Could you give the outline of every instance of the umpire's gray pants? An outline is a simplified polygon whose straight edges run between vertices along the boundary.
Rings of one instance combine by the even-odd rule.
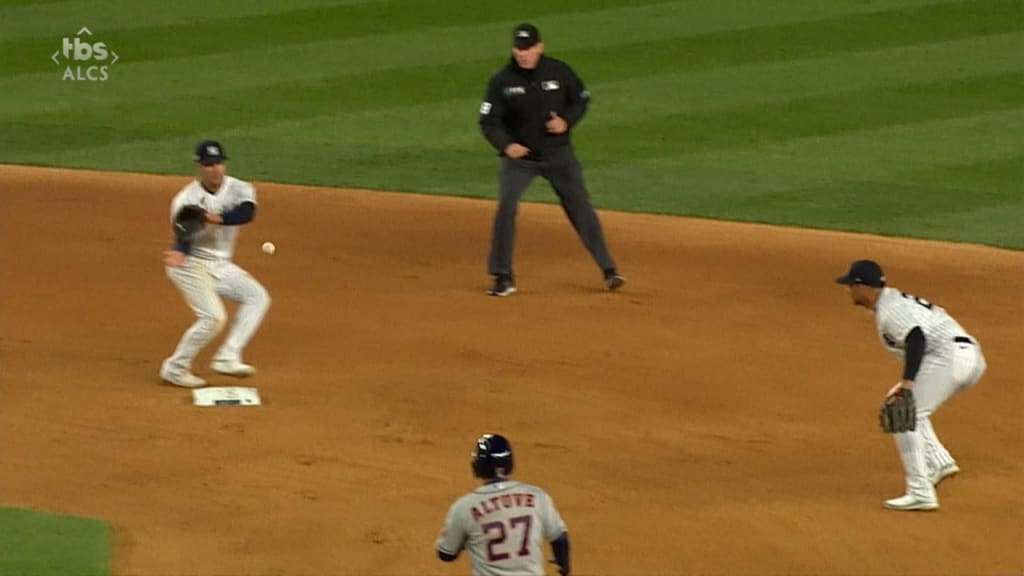
[[[491,247],[488,266],[490,275],[511,275],[518,206],[523,194],[533,179],[539,175],[548,181],[559,198],[561,205],[583,244],[603,271],[612,270],[616,267],[607,249],[600,221],[589,199],[589,195],[585,187],[581,167],[569,145],[553,151],[543,160],[512,159],[502,156],[499,161],[497,209],[494,218]]]

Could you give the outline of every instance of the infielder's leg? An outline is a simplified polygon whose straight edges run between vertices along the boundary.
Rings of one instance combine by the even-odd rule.
[[[954,459],[938,438],[930,421],[930,418],[923,418],[919,417],[917,421],[917,427],[921,432],[925,440],[926,458],[929,475],[933,471],[955,463]]]
[[[512,275],[512,256],[514,247],[516,219],[520,200],[533,178],[538,174],[539,168],[531,161],[511,159],[503,157],[499,162],[497,207],[493,223],[491,247],[488,264],[489,275]]]
[[[193,360],[200,350],[212,340],[223,328],[226,318],[225,308],[218,296],[207,263],[201,260],[189,257],[183,267],[166,267],[166,274],[177,287],[196,315],[196,320],[182,336],[173,354],[164,362],[164,367],[175,374],[190,373]]]
[[[240,303],[229,331],[224,341],[213,357],[213,361],[241,362],[243,351],[261,324],[269,308],[271,300],[268,292],[256,279],[243,269],[231,262],[218,263],[215,273],[215,287],[218,294],[226,299]]]
[[[947,380],[941,380],[928,373],[919,389],[915,384],[915,399],[917,406],[917,427],[924,437],[926,444],[926,457],[929,473],[955,465],[954,459],[938,438],[930,421],[930,415],[940,406],[953,395],[973,386],[982,376],[987,366],[979,346],[975,344],[958,344],[952,356],[952,364],[940,372]]]
[[[981,352],[973,348],[955,352],[952,359],[938,362],[926,360],[917,377],[913,388],[916,407],[916,430],[894,435],[906,476],[907,492],[923,500],[934,501],[936,497],[931,478],[932,472],[954,463],[953,458],[939,440],[930,421],[930,417],[941,405],[966,384],[965,377],[972,385],[980,376],[977,367]]]
[[[585,185],[581,166],[570,147],[561,151],[547,164],[542,175],[549,181],[559,198],[563,209],[585,247],[592,255],[603,271],[614,270],[616,266],[608,251],[600,221],[596,212],[591,204]]]
[[[918,423],[918,430],[902,433],[894,434],[894,438],[903,466],[905,474],[905,494],[914,496],[917,500],[925,502],[933,502],[937,500],[935,489],[929,479],[927,469],[925,440]]]

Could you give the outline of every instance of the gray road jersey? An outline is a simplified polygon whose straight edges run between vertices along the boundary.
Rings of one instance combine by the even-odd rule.
[[[544,576],[546,543],[556,539],[567,530],[549,494],[539,487],[515,481],[504,481],[482,486],[456,500],[447,513],[444,526],[435,544],[437,549],[448,554],[455,554],[464,548],[470,555],[473,576]]]

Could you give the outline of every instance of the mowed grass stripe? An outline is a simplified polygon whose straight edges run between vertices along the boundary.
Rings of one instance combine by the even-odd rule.
[[[1024,220],[1024,204],[1017,202],[988,206],[972,205],[938,213],[918,210],[919,204],[915,205],[896,217],[875,225],[879,233],[897,236],[914,236],[953,241],[979,243],[995,246],[1020,249],[1024,248],[1024,235],[1021,231],[1020,222]],[[846,225],[846,229],[857,230],[853,225]]]
[[[775,141],[730,148],[702,150],[679,156],[665,156],[616,164],[592,162],[589,174],[592,181],[601,182],[601,188],[609,192],[601,198],[610,206],[643,211],[718,214],[728,211],[737,196],[766,194],[853,181],[899,181],[911,173],[959,163],[996,161],[1011,158],[1020,153],[1018,134],[1024,129],[1024,109],[1018,108],[953,118],[867,130],[854,130],[832,135]],[[999,186],[986,183],[985,189],[999,188],[999,193],[1019,201],[1019,182],[1008,181]],[[618,194],[616,190],[630,190],[630,194]],[[590,157],[584,149],[580,156]]]
[[[873,180],[866,178],[821,184],[816,186],[755,195],[742,195],[730,200],[729,217],[742,220],[763,221],[767,218],[778,224],[822,227],[849,230],[865,230],[877,233],[985,243],[996,245],[1024,247],[1024,237],[1018,224],[1024,217],[1024,203],[1019,202],[1019,196],[976,189],[954,189],[942,186],[924,186],[904,180]]]
[[[283,11],[371,2],[375,0],[271,0],[178,0],[167,2],[155,0],[46,0],[5,0],[0,7],[0,40],[9,41],[30,38],[49,38],[51,43],[59,43],[62,36],[76,33],[83,26],[90,27],[94,33],[105,34],[112,31],[175,25],[185,26],[198,22],[221,21],[263,14],[275,14]]]
[[[1024,6],[1016,0],[983,0],[845,16],[828,19],[728,31],[711,34],[625,44],[610,44],[595,48],[571,50],[566,53],[577,68],[585,70],[588,78],[598,81],[620,78],[625,71],[631,78],[660,74],[666,71],[696,71],[756,63],[806,59],[860,51],[869,51],[1024,31],[1024,18],[1007,18],[1011,6]]]
[[[994,245],[1024,248],[1024,233],[1019,225],[1024,219],[1024,155],[1019,152],[1008,157],[936,165],[923,169],[909,170],[899,176],[899,181],[917,186],[927,192],[920,195],[918,202],[928,206],[927,210],[914,209],[901,214],[892,214],[886,229],[887,233],[896,233],[903,228],[916,234],[962,241],[979,241]],[[945,199],[945,203],[936,205],[936,199]],[[1024,130],[1024,121],[1015,127]]]
[[[880,89],[908,84],[970,78],[979,75],[1024,71],[1024,63],[1017,51],[1024,43],[1024,33],[976,37],[939,43],[903,46],[874,51],[837,54],[829,57],[782,61],[718,68],[705,71],[690,71],[640,78],[590,83],[593,110],[586,125],[616,122],[623,118],[642,119],[688,111],[708,111],[799,98],[823,96],[857,90]]]
[[[102,98],[108,102],[134,102],[159,97],[204,95],[221,90],[316,80],[342,75],[474,61],[481,63],[475,74],[485,74],[494,67],[480,58],[507,53],[510,22],[498,24],[437,29],[282,46],[268,46],[251,50],[133,63],[132,46],[115,47],[122,59],[112,71],[112,80],[102,85]],[[557,55],[574,56],[572,51],[603,46],[610,43],[633,44],[763,26],[812,21],[840,14],[880,10],[890,6],[915,6],[932,4],[925,0],[883,0],[867,5],[859,1],[763,3],[701,1],[678,2],[545,18],[540,25],[545,27],[548,45]],[[76,109],[96,103],[97,88],[59,80],[61,69],[55,65],[53,71],[0,78],[0,117],[45,111]],[[415,101],[415,86],[404,85],[395,88]],[[647,60],[651,55],[637,45],[637,60]],[[662,69],[673,69],[675,62],[660,59]],[[617,74],[632,74],[627,66]],[[41,57],[48,62],[52,48]]]
[[[888,181],[841,182],[841,183],[755,196],[744,196],[732,204],[727,214],[720,211],[715,216],[744,221],[771,222],[783,225],[804,226],[948,240],[978,242],[995,245],[1023,247],[1024,243],[1019,224],[1024,215],[1021,203],[999,199],[965,197],[963,192],[929,188]]]
[[[811,97],[821,97],[859,90],[882,90],[909,85],[1003,74],[1024,70],[1024,64],[1011,49],[1019,43],[1018,36],[1004,35],[929,45],[897,48],[885,51],[837,55],[833,57],[726,68],[696,73],[682,73],[590,84],[593,99],[590,113],[577,129],[590,148],[592,126],[644,120],[682,113],[701,113]],[[441,149],[479,139],[475,121],[483,82],[477,79],[462,98],[445,98],[439,93],[436,100],[410,104],[402,102],[382,108],[370,107],[336,111],[312,118],[298,118],[246,126],[244,132],[254,135],[295,133],[316,141],[334,138],[341,132],[364,143],[389,148],[408,146]],[[407,129],[415,123],[417,131]]]
[[[473,100],[481,97],[487,73],[502,62],[496,57],[487,69],[477,62],[425,67],[339,77],[317,82],[288,83],[266,87],[212,91],[203,96],[203,107],[174,95],[132,107],[120,101],[68,111],[63,110],[12,119],[0,138],[5,150],[29,155],[38,150],[65,150],[119,141],[191,133],[200,129],[217,130],[323,118],[338,109],[340,101],[351,112],[405,107],[414,98],[420,112],[401,128],[401,132],[430,134],[438,146],[445,138],[435,127],[419,127],[419,122],[431,123],[431,110],[421,108],[423,102],[465,101],[466,121],[470,119]],[[630,154],[646,154],[646,146],[659,146],[657,137],[649,140],[641,122],[648,121],[655,136],[691,126],[662,119],[701,108],[700,102],[712,102],[718,109],[779,99],[779,93],[808,93],[807,82],[819,82],[818,92],[838,91],[854,85],[872,89],[872,83],[912,82],[918,76],[934,78],[936,69],[959,75],[1021,66],[1012,48],[1019,40],[1011,34],[994,37],[900,50],[893,53],[853,53],[848,60],[841,56],[767,67],[767,73],[756,67],[713,72],[711,76],[699,77],[682,74],[616,82],[608,94],[592,84],[596,105],[604,108],[587,124],[606,125],[605,131],[618,130],[617,123],[629,122],[642,128],[626,130],[624,139],[598,131],[598,137],[632,146],[629,133],[638,133],[641,146]],[[94,125],[96,130],[82,130],[62,136],[68,123],[83,128]],[[729,76],[739,79],[739,86],[721,85]],[[412,85],[418,87],[414,95],[395,87]],[[164,125],[169,111],[174,111],[174,126]],[[829,78],[838,70],[847,71],[834,81]],[[308,129],[315,133],[320,123],[316,120]],[[894,64],[907,64],[893,72]],[[446,82],[433,81],[440,77],[450,79]],[[361,135],[375,140],[374,133]],[[995,53],[1003,57],[983,57]]]
[[[822,182],[815,185],[754,194],[740,193],[731,196],[731,207],[742,211],[763,210],[770,205],[775,205],[772,211],[806,216],[810,210],[811,220],[827,225],[849,221],[851,214],[873,215],[874,219],[891,221],[928,218],[932,216],[946,214],[959,214],[996,207],[1022,206],[1003,188],[978,188],[974,182],[965,187],[936,181],[924,184],[918,176],[922,174],[936,175],[949,173],[965,166],[988,166],[1010,162],[1015,156],[966,164],[936,164],[925,170],[919,169],[911,173],[899,173],[883,179],[869,173],[859,178]],[[884,211],[877,210],[878,206],[886,206]],[[786,223],[796,223],[795,219]]]
[[[909,170],[901,175],[901,179],[935,188],[943,188],[971,194],[975,197],[982,198],[1001,195],[1001,191],[1006,190],[1008,183],[1015,184],[1019,191],[1024,192],[1024,151],[1001,158],[967,161],[961,161],[920,169]]]
[[[4,0],[3,6],[0,10],[0,17],[8,13],[15,8],[27,7],[40,5],[57,4],[67,4],[69,0]]]
[[[984,159],[1019,151],[1016,135],[1024,127],[1012,113],[1008,118],[989,122],[985,114],[975,118],[982,126],[974,129],[959,122],[925,122],[924,135],[904,149],[888,149],[908,131],[901,127],[891,130],[853,130],[830,137],[760,139],[761,145],[749,148],[751,143],[728,133],[720,137],[715,148],[688,144],[691,154],[664,156],[665,146],[650,150],[657,158],[629,161],[635,151],[609,152],[582,127],[578,147],[587,161],[589,178],[597,185],[597,201],[612,201],[620,188],[650,195],[655,201],[630,196],[615,206],[672,212],[674,206],[691,207],[670,191],[681,187],[688,194],[704,194],[712,203],[720,201],[720,194],[751,194],[818,185],[836,180],[891,177],[922,163],[961,161],[972,154]],[[407,138],[401,127],[411,119],[387,110],[319,120],[320,131],[306,126],[267,127],[257,130],[242,129],[225,134],[240,153],[233,165],[260,178],[326,184],[342,182],[354,185],[480,195],[492,194],[493,157],[471,121],[455,109],[445,106],[434,133],[440,135],[446,130],[458,137],[439,146],[429,135]],[[61,161],[79,165],[87,163],[92,152],[125,164],[131,157],[145,158],[147,170],[188,170],[187,154],[190,138],[164,136],[153,143],[125,143],[61,154]],[[55,157],[42,149],[33,160],[46,163]],[[919,87],[901,93],[904,102],[912,101]],[[960,81],[960,95],[972,94],[968,81]],[[302,158],[289,157],[287,150],[302,150]],[[682,142],[694,137],[683,132],[674,136]],[[1012,95],[995,100],[997,104],[1015,101]],[[984,79],[998,84],[1001,74]],[[944,155],[936,143],[949,144]]]
[[[612,112],[580,126],[586,137],[604,143],[607,158],[644,157],[654,154],[676,154],[703,147],[730,146],[734,143],[832,133],[860,127],[871,127],[1016,106],[1024,93],[1021,73],[1008,72],[967,78],[851,91],[845,93],[770,102],[757,101],[729,108],[685,109],[679,112],[656,114],[645,110],[641,100],[619,102]],[[0,150],[16,150],[22,153],[65,150],[133,140],[159,138],[203,130],[221,132],[234,128],[256,129],[262,124],[278,125],[284,120],[317,118],[298,133],[308,136],[338,129],[347,132],[346,126],[323,121],[323,110],[340,101],[348,108],[360,111],[402,106],[408,99],[387,91],[400,73],[408,77],[410,70],[360,77],[358,83],[345,78],[317,85],[284,85],[261,93],[210,93],[198,107],[194,102],[171,99],[133,108],[128,115],[124,106],[112,105],[36,115],[7,122],[5,131],[0,134]],[[445,84],[428,82],[438,72],[432,67],[413,70],[424,81],[417,102],[443,102],[453,99],[466,103],[462,121],[441,131],[408,123],[392,124],[390,133],[378,124],[358,137],[383,145],[410,140],[420,143],[428,135],[434,148],[445,144],[445,135],[461,124],[468,130],[475,120],[474,108],[462,95],[484,91],[478,78],[457,89]],[[431,115],[432,109],[420,108],[423,113],[406,119],[410,123]],[[170,113],[177,119],[175,127],[165,127],[162,122]],[[66,130],[69,123],[81,128],[71,134]],[[210,110],[222,111],[211,117]],[[245,101],[248,106],[232,106]]]
[[[520,0],[515,3],[489,5],[479,2],[467,3],[458,10],[438,10],[436,0],[379,0],[326,6],[295,7],[277,12],[242,15],[220,14],[219,18],[196,18],[192,21],[143,28],[99,29],[92,31],[111,47],[122,47],[126,62],[140,63],[158,61],[170,58],[199,57],[210,54],[279,48],[285,46],[348,38],[370,37],[437,28],[466,27],[517,17],[526,12],[541,14],[557,11],[578,13],[655,3],[661,0],[595,0],[553,3],[539,0]],[[0,42],[0,52],[7,54],[50,54],[60,43],[48,36]],[[53,62],[40,58],[8,58],[0,62],[0,76],[4,76],[53,70]],[[132,53],[131,47],[146,46],[146,51]],[[433,43],[418,47],[429,51]],[[444,42],[443,35],[439,33],[436,43]],[[74,33],[65,29],[65,36]]]
[[[582,139],[577,146],[597,203],[609,207],[667,213],[700,214],[733,195],[754,195],[853,180],[897,180],[909,170],[919,170],[938,165],[1008,158],[1021,150],[1014,136],[1024,129],[1024,111],[1017,109],[966,117],[842,133],[826,137],[812,137],[769,142],[758,145],[702,150],[685,155],[612,162],[595,159],[593,139]],[[318,184],[343,184],[372,188],[429,191],[471,196],[493,195],[495,159],[486,142],[468,130],[461,144],[439,148],[405,144],[399,137],[393,146],[368,145],[340,130],[336,135],[300,136],[293,131],[277,132],[268,129],[256,134],[241,131],[227,135],[237,153],[233,168],[260,179]],[[157,141],[110,145],[101,150],[113,168],[122,168],[133,154],[147,171],[161,171],[160,165],[173,164],[175,172],[189,170],[187,152],[192,140],[180,137]],[[60,159],[70,165],[83,165],[93,155],[89,149],[62,152]],[[307,152],[294,158],[281,158],[292,148]],[[40,152],[32,160],[45,163],[53,157]],[[1001,190],[1015,190],[1019,183],[1003,182]]]
[[[973,115],[986,112],[1019,108],[1024,100],[1024,75],[1018,71],[966,78],[910,84],[882,89],[872,88],[822,96],[801,98],[707,111],[692,111],[649,117],[639,120],[620,117],[620,121],[595,123],[586,129],[587,137],[604,144],[603,149],[594,150],[600,159],[672,157],[697,151],[836,134]]]
[[[950,231],[936,231],[959,214],[982,230],[963,230],[950,238],[1017,243],[1012,217],[1022,219],[1019,133],[1024,129],[1024,79],[1019,54],[1024,41],[1019,5],[1003,0],[932,2],[772,2],[695,0],[579,13],[550,13],[538,20],[552,54],[572,62],[595,94],[592,111],[577,131],[577,145],[595,201],[599,206],[940,237]],[[255,179],[493,196],[495,158],[476,127],[476,109],[487,77],[506,55],[510,19],[364,36],[324,37],[305,44],[296,36],[277,45],[127,63],[104,87],[60,86],[35,99],[32,91],[43,87],[40,73],[0,79],[0,104],[7,94],[24,107],[0,107],[5,130],[0,130],[0,150],[24,148],[24,162],[163,172],[188,172],[189,150],[197,137],[213,135],[231,143],[233,171]],[[555,200],[540,180],[527,193],[527,200]],[[285,55],[306,54],[287,65]],[[11,96],[4,85],[25,89]],[[994,218],[985,229],[982,213]]]
[[[1014,134],[1024,130],[1024,111],[1016,110],[898,127],[795,140],[752,147],[707,151],[670,159],[661,158],[617,164],[593,162],[585,144],[579,148],[594,203],[604,208],[782,223],[943,238],[945,231],[886,229],[863,213],[890,212],[900,201],[885,195],[914,179],[906,174],[959,163],[1010,162],[1021,150],[1014,142],[990,137],[999,130]],[[342,181],[350,185],[389,190],[410,190],[476,197],[494,197],[496,158],[481,140],[460,149],[435,150],[406,147],[390,150],[342,137],[321,141],[287,140],[287,136],[239,134],[230,138],[235,155],[231,170],[253,179],[331,185]],[[160,171],[169,163],[176,163],[175,172],[188,172],[190,139],[109,146],[104,153],[115,169],[142,162],[141,170]],[[1024,243],[1012,241],[1019,219],[987,228],[964,229],[951,238],[1022,247]],[[961,191],[984,189],[1002,199],[1001,212],[1020,216],[1019,181],[970,186],[966,181]],[[854,211],[846,204],[859,202],[846,193],[867,181],[883,192],[861,199],[878,203]],[[526,194],[527,201],[556,201],[545,182],[537,180]],[[62,154],[65,163],[74,166],[92,160],[86,149]],[[823,216],[811,210],[799,214],[800,197],[822,203]],[[299,146],[310,153],[282,162],[281,151]],[[927,183],[900,189],[915,192],[918,203],[930,194]],[[779,201],[779,197],[795,196],[791,201]],[[977,208],[966,201],[964,210]],[[970,194],[960,193],[959,198],[970,199]]]
[[[843,98],[858,100],[857,87],[877,91],[875,101],[884,90],[900,89],[912,81],[926,86],[915,89],[927,92],[930,85],[945,90],[941,78],[958,77],[957,86],[969,88],[973,75],[993,72],[982,80],[998,85],[1001,76],[1019,82],[1012,72],[1022,66],[1010,52],[1002,58],[980,58],[987,52],[998,52],[999,44],[992,45],[979,39],[925,47],[900,49],[896,54],[854,55],[855,63],[845,62],[842,57],[807,63],[788,63],[798,67],[790,72],[782,65],[742,67],[724,76],[698,76],[687,82],[685,76],[674,77],[683,85],[673,92],[668,86],[645,86],[642,80],[634,87],[642,94],[674,94],[680,104],[675,105],[622,96],[621,100],[607,94],[603,85],[594,88],[596,100],[588,118],[578,127],[577,143],[595,165],[628,163],[638,155],[631,145],[621,144],[620,139],[648,139],[647,133],[619,125],[623,119],[646,119],[657,128],[661,116],[687,111],[711,118],[728,118],[731,108],[739,108],[760,123],[761,110],[770,115],[773,109],[762,104],[790,100],[804,91],[796,90],[789,94],[771,90],[776,85],[806,83],[808,95],[844,93]],[[444,188],[427,173],[440,162],[455,181],[473,180],[475,172],[489,174],[490,166],[486,147],[476,126],[476,99],[465,99],[374,110],[356,110],[307,119],[228,131],[231,138],[253,138],[261,141],[306,143],[315,150],[328,150],[332,161],[345,165],[345,175],[352,178],[363,162],[375,167],[377,162],[387,164],[388,181],[433,192]],[[841,81],[819,71],[856,68],[864,73]],[[637,147],[642,153],[660,155],[673,148],[660,145],[660,139]],[[694,135],[683,133],[669,135],[690,148],[699,149],[700,144],[685,144]],[[829,110],[828,99],[817,102],[829,112],[845,113],[840,104],[833,105],[840,110]],[[724,130],[721,119],[699,132]],[[728,145],[731,129],[719,137],[719,147]],[[359,146],[334,145],[338,139],[359,142]],[[921,64],[928,61],[943,63],[934,71]],[[766,92],[743,88],[756,86],[763,80]],[[726,82],[740,78],[742,85],[733,89]],[[719,94],[713,99],[698,101],[700,95]],[[614,128],[595,135],[595,129],[610,125]],[[735,139],[743,146],[750,143],[744,136]],[[407,129],[413,123],[420,129],[414,132]],[[905,93],[898,98],[905,102],[908,97]]]

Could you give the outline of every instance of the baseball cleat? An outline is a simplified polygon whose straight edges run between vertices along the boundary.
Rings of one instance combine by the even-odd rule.
[[[613,270],[605,271],[605,283],[608,290],[613,291],[617,290],[625,284],[626,278]]]
[[[208,383],[203,379],[189,372],[182,372],[176,373],[166,369],[161,369],[160,374],[161,379],[174,385],[189,388],[196,388],[205,386]]]
[[[884,505],[886,509],[905,511],[932,511],[938,509],[939,505],[936,499],[926,500],[911,494],[907,494],[903,496],[885,501]]]
[[[930,480],[933,486],[937,486],[945,479],[953,476],[960,472],[959,468],[954,462],[932,472],[930,476]]]
[[[510,278],[500,277],[501,276],[495,278],[494,285],[487,292],[488,295],[503,297],[508,296],[516,292],[516,288],[513,282]]]
[[[254,366],[237,361],[231,360],[218,360],[211,363],[211,368],[218,373],[238,377],[247,377],[253,375],[256,371]]]

